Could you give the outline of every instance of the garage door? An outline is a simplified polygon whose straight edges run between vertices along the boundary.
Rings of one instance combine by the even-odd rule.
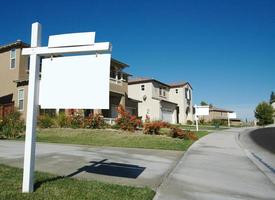
[[[172,123],[173,121],[173,112],[172,111],[162,110],[162,120],[167,122]]]

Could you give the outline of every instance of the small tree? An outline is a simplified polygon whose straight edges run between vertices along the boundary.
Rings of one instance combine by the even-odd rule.
[[[270,97],[270,104],[274,103],[275,101],[275,94],[273,90]]]
[[[200,105],[203,106],[207,106],[209,104],[207,102],[203,101],[201,101]]]
[[[259,104],[258,105],[256,108],[255,112],[255,116],[258,121],[258,125],[262,126],[270,124],[274,123],[273,122],[273,118],[274,110],[272,106],[268,103],[267,102],[263,102]]]

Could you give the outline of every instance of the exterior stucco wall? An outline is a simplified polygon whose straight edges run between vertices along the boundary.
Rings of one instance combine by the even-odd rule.
[[[120,81],[122,82],[115,84],[117,83],[110,82],[110,90],[111,92],[118,93],[124,95],[128,93],[128,83],[124,81]]]
[[[190,86],[188,85],[180,87],[170,89],[170,93],[169,98],[170,96],[170,101],[177,103],[179,108],[179,123],[184,124],[186,124],[187,120],[193,121],[194,120],[193,113],[192,94],[192,90]],[[190,91],[191,99],[188,104],[188,100],[186,98],[185,92],[185,88],[188,88]],[[189,113],[186,116],[186,110],[188,106],[190,109]],[[177,93],[176,94],[176,89],[179,92]]]
[[[24,88],[24,109],[20,112],[22,112],[22,118],[26,118],[27,99],[28,87],[26,86],[17,87],[17,84],[13,81],[27,79],[28,76],[27,71],[28,61],[28,57],[24,56],[21,55],[21,48],[17,48],[16,51],[16,62],[15,67],[14,69],[10,69],[10,51],[6,51],[2,53],[0,53],[0,82],[1,80],[0,89],[0,97],[3,96],[11,94],[13,95],[12,101],[14,102],[14,106],[18,109],[18,89],[23,88]]]
[[[20,51],[18,48],[16,51],[16,65],[14,69],[10,69],[10,51],[5,51],[7,52],[0,53],[0,78],[1,82],[0,87],[0,96],[4,96],[6,95],[13,94],[13,101],[16,101],[15,97],[14,93],[15,94],[17,90],[16,85],[13,81],[18,80],[19,76],[19,67],[20,59],[17,58],[19,58],[18,55],[20,55]]]
[[[203,119],[207,122],[209,122],[213,120],[214,119],[226,119],[227,121],[228,117],[228,112],[216,111],[211,111],[210,109],[209,114],[208,116],[204,116]]]
[[[172,123],[176,123],[177,112],[176,109],[176,105],[168,102],[164,102],[161,100],[168,100],[169,94],[168,90],[166,90],[166,95],[168,95],[164,98],[159,96],[159,89],[160,85],[155,83],[149,82],[145,83],[131,84],[128,87],[128,93],[130,98],[135,99],[140,101],[142,101],[138,103],[138,114],[144,121],[146,118],[146,116],[150,117],[150,120],[154,121],[155,120],[162,120],[162,113],[161,108],[164,107],[167,109],[171,109],[173,113],[173,119]],[[143,84],[144,86],[144,91],[140,89]]]

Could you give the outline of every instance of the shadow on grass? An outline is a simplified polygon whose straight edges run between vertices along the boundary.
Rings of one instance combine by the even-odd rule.
[[[104,159],[98,162],[96,161],[90,161],[91,165],[81,167],[76,171],[66,176],[59,176],[44,180],[36,182],[34,186],[34,190],[37,190],[41,185],[46,183],[55,181],[66,178],[70,178],[75,176],[83,172],[109,176],[113,176],[117,177],[126,178],[136,179],[145,169],[145,167],[141,167],[137,165],[126,164],[113,162],[107,162],[106,163],[107,159]]]

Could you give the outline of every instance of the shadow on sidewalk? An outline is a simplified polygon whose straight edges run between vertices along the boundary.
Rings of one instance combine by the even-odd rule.
[[[126,178],[136,179],[145,169],[145,167],[141,167],[137,165],[126,164],[122,163],[111,162],[107,162],[106,163],[107,159],[103,159],[103,160],[96,162],[98,161],[90,161],[91,165],[81,167],[76,171],[66,176],[59,176],[52,178],[36,182],[34,186],[34,190],[36,190],[43,184],[50,182],[56,181],[61,179],[73,177],[82,172],[91,173],[102,175],[119,177]]]

